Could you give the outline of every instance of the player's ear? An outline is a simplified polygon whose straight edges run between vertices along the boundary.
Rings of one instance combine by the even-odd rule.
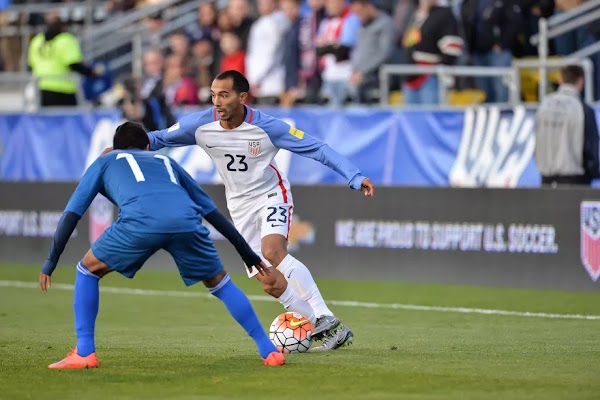
[[[241,92],[239,95],[240,103],[245,104],[248,99],[248,93],[246,92]]]
[[[150,145],[148,144],[145,148],[146,151],[149,151],[150,149]]]

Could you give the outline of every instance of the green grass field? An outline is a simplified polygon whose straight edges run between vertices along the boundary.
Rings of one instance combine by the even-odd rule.
[[[0,399],[322,399],[600,399],[600,320],[564,319],[383,308],[369,308],[344,305],[331,306],[355,334],[355,346],[328,353],[308,353],[288,356],[286,366],[271,369],[262,365],[252,342],[234,322],[221,303],[207,296],[185,297],[158,292],[145,295],[101,291],[100,313],[97,324],[97,350],[101,366],[96,370],[47,370],[47,365],[62,358],[75,343],[72,315],[72,291],[59,283],[73,284],[74,268],[59,268],[53,276],[54,287],[45,295],[35,288],[17,287],[5,281],[37,282],[38,269],[31,266],[0,265]],[[320,280],[319,284],[326,299],[389,304],[393,303],[567,314],[600,315],[600,298],[599,294],[395,283]],[[207,293],[203,287],[184,288],[176,272],[142,270],[133,281],[112,273],[101,282],[101,287],[118,287],[194,293]],[[255,299],[253,303],[265,328],[282,309],[278,302]],[[236,275],[233,280],[249,294],[262,295],[258,282]]]

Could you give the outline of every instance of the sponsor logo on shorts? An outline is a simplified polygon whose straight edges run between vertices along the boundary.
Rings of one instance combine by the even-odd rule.
[[[277,194],[275,191],[274,193],[272,193],[268,194],[268,196],[266,197],[270,198],[278,195]]]

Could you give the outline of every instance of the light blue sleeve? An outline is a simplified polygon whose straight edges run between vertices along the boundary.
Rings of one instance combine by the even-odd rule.
[[[357,167],[345,157],[335,151],[326,144],[298,129],[292,127],[288,124],[278,119],[271,117],[263,116],[264,119],[258,124],[267,134],[274,145],[279,148],[288,150],[305,157],[313,159],[332,169],[345,178],[351,188],[358,190],[361,189],[362,180],[365,178]]]
[[[350,47],[354,47],[357,41],[360,28],[362,24],[360,20],[356,15],[352,13],[345,20],[341,30],[339,44],[345,46]]]
[[[154,151],[166,147],[178,147],[196,144],[195,134],[197,129],[202,126],[214,121],[213,112],[214,114],[214,106],[204,111],[190,114],[184,117],[177,123],[165,130],[153,131],[148,133],[150,141],[150,150]]]
[[[185,189],[190,197],[196,204],[202,208],[202,217],[213,211],[217,208],[212,199],[201,187],[175,160],[171,159],[171,164],[176,172],[180,186]]]
[[[80,216],[83,216],[98,193],[103,192],[104,184],[103,174],[105,165],[108,157],[112,155],[107,155],[99,158],[90,165],[84,174],[69,201],[64,211],[74,213]]]

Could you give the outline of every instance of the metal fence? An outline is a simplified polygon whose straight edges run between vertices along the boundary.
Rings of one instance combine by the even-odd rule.
[[[523,103],[521,96],[521,83],[520,76],[522,69],[543,68],[547,76],[548,69],[556,69],[566,65],[581,65],[584,70],[585,88],[585,100],[590,103],[594,102],[593,87],[594,70],[593,63],[588,59],[577,59],[569,57],[563,59],[540,61],[542,60],[515,60],[511,67],[444,66],[386,65],[382,66],[379,73],[380,83],[380,105],[385,106],[389,105],[390,83],[393,76],[424,75],[437,75],[438,81],[439,105],[448,107],[448,93],[452,88],[456,77],[497,77],[502,79],[509,91],[509,102],[503,105],[512,106]],[[547,93],[540,92],[540,99]]]

